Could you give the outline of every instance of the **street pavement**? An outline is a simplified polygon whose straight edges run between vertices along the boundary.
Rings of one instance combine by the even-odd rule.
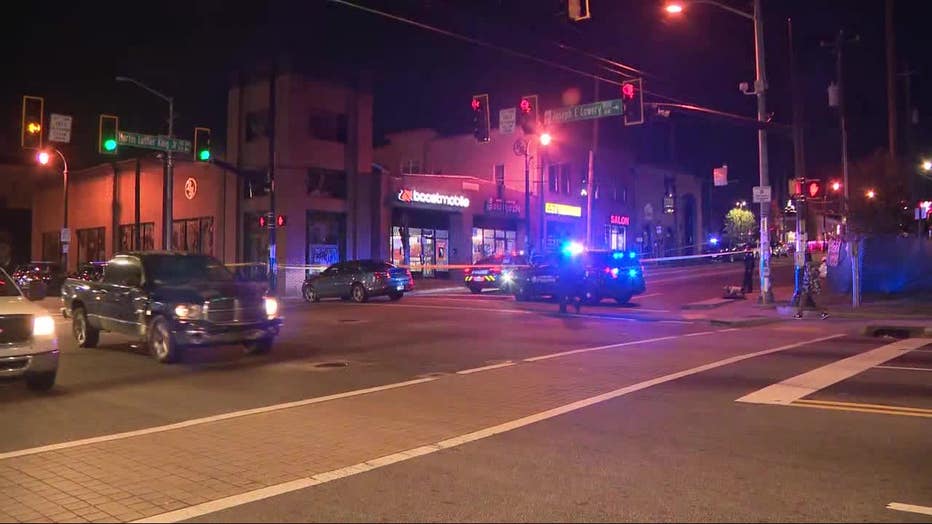
[[[559,315],[551,302],[520,303],[495,292],[471,295],[464,288],[363,304],[286,302],[286,325],[270,356],[247,357],[235,346],[187,352],[179,365],[160,365],[125,338],[104,334],[98,349],[76,349],[66,320],[58,317],[62,362],[56,389],[36,395],[18,383],[0,384],[0,521],[217,521],[240,522],[313,521],[932,521],[932,373],[932,340],[864,337],[859,319],[791,320],[744,300],[707,311],[683,310],[684,304],[721,296],[722,285],[741,283],[741,263],[647,269],[648,291],[627,307],[608,303],[584,308],[581,315]],[[748,316],[768,317],[770,324],[731,327],[712,320]],[[784,283],[792,269],[784,261],[775,268],[775,279]]]

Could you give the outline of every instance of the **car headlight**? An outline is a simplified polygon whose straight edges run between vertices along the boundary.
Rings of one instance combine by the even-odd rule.
[[[33,324],[33,336],[50,336],[55,334],[55,323],[53,317],[46,315],[34,317]]]
[[[196,320],[202,318],[203,314],[203,308],[201,305],[193,304],[179,304],[175,307],[174,312],[177,318],[187,320]]]
[[[502,279],[504,283],[513,283],[514,280],[514,276],[512,272],[504,272],[502,275]]]
[[[269,319],[276,317],[278,312],[278,303],[276,299],[272,297],[264,297],[264,304],[265,310],[267,315]]]

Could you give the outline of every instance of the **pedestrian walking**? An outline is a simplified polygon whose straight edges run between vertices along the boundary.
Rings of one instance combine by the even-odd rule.
[[[753,273],[755,265],[755,258],[754,253],[750,245],[748,245],[745,250],[744,259],[744,275],[742,287],[742,293],[753,293]]]
[[[817,305],[814,297],[821,293],[821,272],[819,267],[814,266],[811,254],[807,252],[805,256],[805,260],[800,288],[800,293],[797,311],[794,318],[801,319],[803,316],[803,312],[807,304],[811,304],[812,308],[820,310],[820,318],[824,319],[829,316],[826,310]]]
[[[559,261],[559,266],[557,287],[559,298],[559,310],[561,314],[566,314],[569,303],[572,303],[576,313],[579,314],[581,310],[581,304],[585,297],[585,269],[581,259],[581,254],[564,254]]]

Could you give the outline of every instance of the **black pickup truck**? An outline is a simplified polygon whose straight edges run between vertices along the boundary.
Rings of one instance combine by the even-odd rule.
[[[62,287],[62,314],[73,319],[73,334],[80,347],[96,347],[101,330],[136,337],[145,342],[152,356],[161,362],[171,362],[177,359],[182,348],[227,344],[244,344],[248,353],[265,353],[269,351],[282,323],[275,298],[264,296],[264,289],[253,284],[235,281],[234,276],[217,259],[205,255],[169,252],[132,252],[118,255],[107,263],[100,282],[69,278]]]

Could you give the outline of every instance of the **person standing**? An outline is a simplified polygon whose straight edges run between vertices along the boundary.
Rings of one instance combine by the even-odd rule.
[[[753,292],[753,274],[755,265],[755,258],[754,253],[750,245],[745,247],[744,262],[744,275],[742,287],[742,292],[749,294]]]
[[[814,266],[811,253],[807,252],[805,256],[799,300],[797,308],[797,313],[793,316],[798,319],[803,318],[803,312],[807,304],[811,304],[814,309],[820,310],[820,318],[824,320],[829,316],[827,312],[824,308],[819,308],[815,301],[814,297],[821,293],[820,271],[819,267]]]
[[[567,311],[569,303],[573,304],[576,313],[579,314],[581,310],[581,303],[585,296],[585,270],[581,261],[582,255],[564,254],[559,261],[559,265],[557,287],[559,295],[559,312],[564,315]]]

